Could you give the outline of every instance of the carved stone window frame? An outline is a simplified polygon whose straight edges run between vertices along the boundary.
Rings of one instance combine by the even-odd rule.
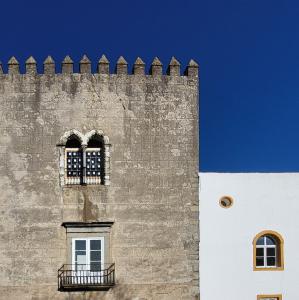
[[[104,159],[103,164],[103,176],[101,176],[101,183],[95,185],[101,185],[110,186],[110,153],[111,145],[109,142],[109,138],[100,130],[92,130],[84,134],[79,131],[75,129],[71,129],[63,134],[63,135],[60,139],[59,143],[57,145],[59,153],[59,180],[61,186],[77,186],[81,184],[67,184],[65,178],[65,171],[66,167],[65,154],[66,144],[69,138],[74,135],[79,139],[83,153],[83,164],[85,164],[85,153],[89,140],[95,135],[101,136],[103,143],[103,153]],[[93,185],[92,183],[87,185]]]

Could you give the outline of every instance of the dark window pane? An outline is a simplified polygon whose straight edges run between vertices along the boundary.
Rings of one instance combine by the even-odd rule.
[[[101,269],[101,264],[97,262],[91,262],[90,267],[90,271],[95,272],[99,272]]]
[[[87,176],[99,177],[100,175],[101,164],[99,163],[100,161],[100,152],[91,151],[87,151],[86,154],[87,154],[86,163],[86,167],[88,170],[92,170],[92,173],[91,171],[87,172]]]
[[[81,144],[78,137],[75,135],[73,135],[69,137],[67,142],[66,144],[66,148],[80,148],[81,146]]]
[[[88,142],[88,148],[100,148],[102,145],[102,137],[96,134],[93,137],[92,136]]]
[[[260,245],[264,245],[264,237],[260,237],[257,241],[257,243],[255,244]]]
[[[276,253],[275,248],[267,248],[267,256],[275,256],[275,254],[276,256],[275,251]]]
[[[76,240],[75,243],[75,250],[86,250],[86,241],[84,240]]]
[[[101,250],[101,240],[91,240],[90,243],[90,249],[93,250]]]
[[[67,158],[68,156],[67,163],[67,176],[70,177],[77,177],[81,175],[81,171],[82,167],[81,157],[82,153],[79,151],[67,151]]]
[[[267,257],[267,266],[275,266],[275,257]]]
[[[256,256],[264,256],[264,249],[262,248],[256,248]]]
[[[257,257],[256,260],[256,266],[264,266],[264,261],[263,257]]]
[[[90,260],[93,261],[101,261],[101,251],[91,251],[90,256]]]
[[[266,244],[269,245],[276,245],[276,243],[274,239],[275,238],[273,238],[269,236],[267,236],[266,239]]]

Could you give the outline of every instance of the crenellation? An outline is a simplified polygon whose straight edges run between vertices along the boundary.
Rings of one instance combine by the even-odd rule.
[[[141,58],[139,57],[138,57],[135,62],[133,66],[133,74],[136,75],[144,75],[145,73],[145,64]]]
[[[69,74],[73,73],[73,61],[69,55],[67,55],[64,59],[62,63],[62,73],[65,74]]]
[[[35,60],[31,55],[26,61],[27,62],[25,62],[26,74],[35,75],[37,72],[37,64]]]
[[[161,75],[162,75],[163,69],[162,71],[162,66],[163,66],[159,59],[157,58],[159,57],[155,57],[151,65],[150,72],[150,74],[154,76]]]
[[[116,63],[115,72],[110,73],[110,63],[106,56],[102,55],[97,64],[97,74],[102,75],[108,75],[112,77],[116,75],[151,75],[149,77],[163,76],[166,81],[168,76],[172,80],[175,76],[177,81],[179,77],[189,77],[192,79],[197,79],[199,66],[193,59],[191,59],[185,70],[183,75],[180,74],[180,62],[173,56],[169,64],[165,76],[163,73],[163,65],[157,56],[152,62],[148,74],[145,69],[146,63],[139,57],[137,58],[132,67],[132,72],[128,74],[128,64],[124,57],[120,56]],[[71,57],[68,54],[61,63],[61,73],[56,69],[55,62],[51,56],[48,56],[43,63],[43,72],[39,75],[59,75],[60,73],[65,74],[73,74],[77,76],[74,72],[74,63]],[[84,54],[79,63],[79,74],[88,74],[92,73],[92,61]],[[38,73],[36,60],[31,56],[25,61],[25,72],[24,76],[29,75],[37,75]],[[8,61],[8,74],[20,74],[20,64],[14,56]],[[0,62],[0,74],[5,74],[3,64]]]
[[[167,70],[167,74],[171,76],[180,76],[180,64],[178,60],[173,56],[170,62]]]
[[[91,73],[91,62],[87,56],[85,55],[84,55],[81,60],[80,63],[80,73]]]
[[[45,60],[43,64],[44,68],[44,74],[47,75],[51,75],[55,74],[55,63],[52,57],[50,56],[48,56]]]
[[[98,64],[98,68],[97,70],[99,74],[104,74],[109,75],[109,61],[106,57],[105,55],[101,55],[103,56],[99,59]]]
[[[120,56],[117,62],[116,67],[116,74],[120,75],[124,75],[128,74],[128,64],[126,60],[125,60],[123,56]]]
[[[20,73],[19,68],[19,63],[15,57],[13,56],[8,62],[8,74],[18,74]]]
[[[192,58],[189,62],[189,63],[185,70],[184,75],[188,76],[189,77],[197,78],[198,77],[199,67],[199,66]]]

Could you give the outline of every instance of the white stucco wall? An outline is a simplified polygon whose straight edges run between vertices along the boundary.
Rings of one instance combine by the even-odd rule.
[[[282,294],[284,300],[299,300],[299,173],[200,173],[200,222],[201,226],[200,259],[200,280],[201,300],[255,300],[258,294]],[[285,267],[283,271],[253,271],[253,255],[252,242],[255,235],[264,230],[274,230],[281,234],[284,239],[284,253]],[[219,205],[219,199],[225,195],[231,195],[235,202],[231,208],[225,209]]]

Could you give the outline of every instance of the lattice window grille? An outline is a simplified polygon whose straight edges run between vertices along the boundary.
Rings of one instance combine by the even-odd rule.
[[[101,171],[102,167],[101,154],[101,149],[99,148],[87,148],[86,151],[86,183],[89,184],[97,184],[101,183]]]
[[[82,173],[82,153],[80,149],[72,148],[67,148],[65,151],[65,174],[66,174],[65,178],[66,184],[79,184],[81,183]]]

